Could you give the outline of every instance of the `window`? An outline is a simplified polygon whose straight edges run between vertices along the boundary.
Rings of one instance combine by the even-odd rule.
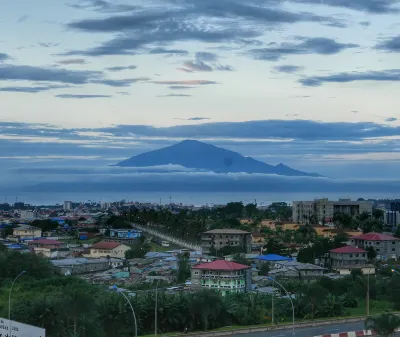
[[[392,244],[395,244],[397,242],[393,241],[392,240]]]
[[[352,258],[353,256],[353,254],[349,254],[349,257]]]
[[[393,248],[392,247],[392,251],[395,251],[397,249]]]
[[[380,242],[378,241],[376,241],[376,245],[380,245]]]
[[[355,257],[359,257],[359,254],[355,254]]]
[[[376,249],[377,252],[381,251],[379,250],[381,249]]]
[[[362,257],[365,257],[365,253],[364,254],[363,252]]]

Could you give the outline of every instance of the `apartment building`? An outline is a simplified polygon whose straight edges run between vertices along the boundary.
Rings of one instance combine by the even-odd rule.
[[[226,246],[233,247],[243,248],[243,253],[251,253],[252,236],[250,232],[248,232],[236,229],[215,229],[202,233],[201,240],[202,250],[203,254],[210,254],[213,247],[216,251]]]
[[[28,225],[21,225],[13,229],[13,236],[19,239],[36,238],[40,238],[42,235],[42,231],[40,228]]]
[[[353,269],[361,269],[364,274],[375,274],[375,267],[368,264],[367,251],[361,248],[350,246],[345,246],[331,250],[330,251],[330,259],[331,267],[342,275],[346,275],[350,274]]]
[[[400,211],[386,211],[384,214],[384,223],[389,226],[398,227],[396,226],[400,225]]]
[[[400,239],[392,236],[380,233],[375,233],[371,232],[350,238],[350,244],[355,247],[366,249],[369,247],[373,247],[378,254],[378,258],[385,259],[389,259],[393,258],[397,259],[400,255]]]
[[[194,290],[198,290],[205,288],[221,291],[222,295],[234,292],[244,292],[251,291],[251,267],[234,262],[223,260],[217,260],[212,262],[199,264],[192,267],[191,278],[191,288]]]
[[[95,258],[109,257],[114,258],[125,258],[125,252],[131,249],[130,248],[129,246],[121,243],[115,242],[103,242],[105,241],[94,244],[90,248],[90,253],[88,254],[83,254],[84,257]]]
[[[327,223],[332,222],[335,213],[343,213],[354,217],[364,212],[372,213],[372,209],[373,203],[370,201],[353,201],[350,199],[340,199],[337,201],[331,201],[326,198],[321,199],[316,199],[313,201],[293,201],[293,222],[304,222],[314,217],[316,221],[320,223]]]

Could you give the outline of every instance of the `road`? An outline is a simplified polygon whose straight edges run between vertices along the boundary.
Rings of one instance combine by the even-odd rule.
[[[318,336],[326,334],[334,334],[343,332],[364,330],[364,322],[359,322],[345,323],[326,325],[315,327],[308,327],[295,329],[295,337],[307,337]],[[284,330],[278,330],[259,332],[249,333],[245,334],[245,335],[253,337],[292,337],[292,329],[286,329]],[[237,334],[240,335],[244,335],[244,334]]]

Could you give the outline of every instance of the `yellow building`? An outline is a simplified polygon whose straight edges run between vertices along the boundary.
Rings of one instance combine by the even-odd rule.
[[[39,228],[32,226],[26,225],[22,225],[14,229],[13,230],[13,236],[17,237],[18,238],[40,238],[42,235],[42,230]]]
[[[82,254],[86,257],[94,258],[109,257],[107,256],[114,258],[125,258],[125,252],[131,249],[129,246],[121,243],[115,242],[103,242],[105,241],[94,244],[90,248],[90,253],[88,254]]]

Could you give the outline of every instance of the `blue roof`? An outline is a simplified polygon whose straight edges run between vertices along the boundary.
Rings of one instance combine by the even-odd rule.
[[[287,257],[282,256],[275,254],[269,254],[265,255],[261,255],[256,257],[256,259],[266,261],[291,261],[294,259]]]

